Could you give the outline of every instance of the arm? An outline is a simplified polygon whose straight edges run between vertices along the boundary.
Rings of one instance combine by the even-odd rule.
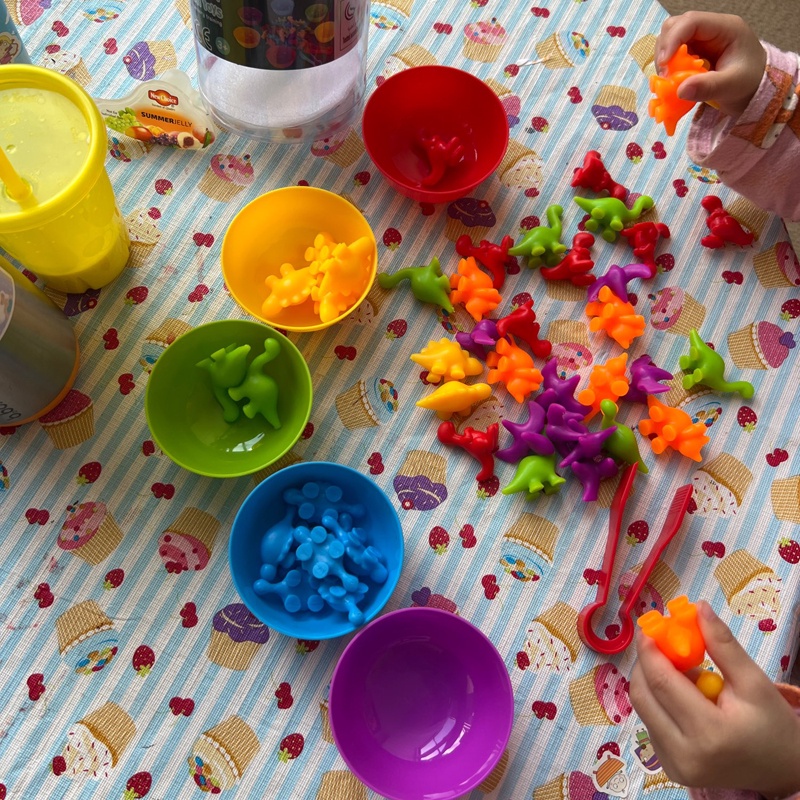
[[[800,220],[800,98],[798,94],[800,79],[800,58],[797,54],[785,53],[768,44],[763,44],[767,59],[760,85],[750,102],[739,117],[730,117],[706,105],[700,107],[692,122],[687,145],[688,154],[698,164],[715,170],[726,185],[747,197],[756,204],[792,220]]]

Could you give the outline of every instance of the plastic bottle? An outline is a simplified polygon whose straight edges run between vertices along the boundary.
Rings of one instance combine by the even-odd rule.
[[[365,93],[369,3],[364,0],[193,0],[191,8],[201,92],[215,120],[221,127],[253,137],[275,141],[310,141],[323,138],[353,122],[359,114]]]

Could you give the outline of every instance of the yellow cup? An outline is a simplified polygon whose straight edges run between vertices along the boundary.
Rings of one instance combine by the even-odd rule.
[[[106,136],[104,121],[92,99],[79,85],[59,73],[34,66],[14,64],[0,67],[0,143],[15,169],[32,187],[35,201],[15,204],[0,185],[0,246],[54,289],[70,293],[80,293],[107,285],[121,273],[127,262],[130,247],[127,229],[117,207],[110,181],[105,170]],[[69,163],[76,164],[71,175]],[[52,96],[60,95],[66,102]]]

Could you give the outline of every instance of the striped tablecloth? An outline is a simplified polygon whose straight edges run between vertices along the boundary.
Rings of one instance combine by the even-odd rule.
[[[231,522],[254,479],[210,480],[185,472],[154,448],[142,411],[148,364],[180,332],[205,321],[244,315],[225,290],[219,268],[220,240],[237,209],[264,191],[302,181],[346,195],[363,211],[379,239],[380,271],[391,271],[439,256],[449,273],[457,266],[453,239],[465,231],[495,239],[533,226],[551,202],[563,205],[566,242],[583,218],[568,180],[588,149],[600,149],[613,176],[636,194],[651,194],[673,237],[658,248],[659,275],[634,287],[636,308],[650,324],[630,350],[674,371],[693,326],[726,357],[729,369],[757,386],[754,400],[672,388],[666,399],[710,426],[702,465],[673,454],[657,458],[645,448],[651,474],[636,481],[613,587],[628,584],[645,557],[668,496],[687,481],[696,487],[694,511],[644,591],[643,606],[657,606],[678,593],[709,600],[772,679],[787,677],[798,641],[800,447],[791,419],[798,387],[798,267],[780,220],[750,208],[685,157],[685,120],[671,139],[646,116],[653,41],[665,13],[655,2],[548,0],[393,0],[372,5],[368,83],[415,64],[438,63],[461,67],[487,80],[503,99],[512,126],[510,152],[499,171],[453,209],[423,206],[395,194],[372,167],[356,130],[331,152],[270,145],[222,134],[208,152],[176,152],[110,139],[108,166],[122,212],[138,237],[131,266],[113,285],[81,298],[53,295],[71,317],[81,341],[78,414],[61,423],[0,430],[0,657],[1,663],[0,796],[40,800],[138,797],[171,798],[199,796],[199,762],[230,797],[353,800],[375,797],[350,776],[329,735],[325,688],[345,641],[297,642],[274,632],[237,643],[213,623],[241,612],[227,567],[226,544]],[[598,503],[584,504],[573,476],[559,494],[532,502],[496,491],[513,476],[513,466],[497,464],[498,480],[476,485],[476,461],[437,442],[435,417],[414,404],[428,391],[409,355],[471,323],[462,312],[443,318],[402,290],[377,291],[341,325],[315,335],[292,336],[310,365],[316,395],[310,424],[288,460],[334,460],[366,472],[395,500],[407,541],[407,562],[388,610],[413,604],[449,608],[481,627],[506,659],[516,696],[516,720],[508,750],[496,773],[469,797],[599,800],[628,784],[631,797],[652,791],[665,800],[683,795],[658,768],[626,693],[633,652],[609,660],[585,649],[575,635],[575,613],[594,596],[613,486],[604,486]],[[123,59],[133,49],[152,54],[156,72],[176,65],[196,77],[186,2],[8,0],[33,60],[67,72],[97,97],[121,96],[137,85]],[[565,375],[617,354],[617,346],[588,333],[581,296],[523,269],[503,287],[503,314],[529,293]],[[758,236],[751,249],[704,250],[702,196],[716,193]],[[202,569],[174,574],[159,553],[161,536],[190,534],[211,553]],[[221,191],[210,161],[216,153],[253,164],[253,183]],[[499,387],[469,423],[524,419],[524,409]],[[101,524],[92,548],[59,549],[64,522],[89,519]],[[632,260],[627,244],[598,241],[593,251],[599,269]],[[642,407],[624,403],[622,418],[632,424],[643,416]],[[479,22],[488,22],[492,37],[464,37]]]

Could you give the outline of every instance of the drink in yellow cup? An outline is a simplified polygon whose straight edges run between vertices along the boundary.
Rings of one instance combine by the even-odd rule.
[[[129,253],[129,237],[123,220],[116,206],[114,195],[105,167],[106,137],[104,121],[90,96],[72,80],[55,72],[34,66],[14,64],[0,67],[0,146],[14,170],[31,188],[28,198],[15,200],[7,185],[0,184],[0,246],[55,289],[70,293],[80,293],[109,284],[124,269]]]

